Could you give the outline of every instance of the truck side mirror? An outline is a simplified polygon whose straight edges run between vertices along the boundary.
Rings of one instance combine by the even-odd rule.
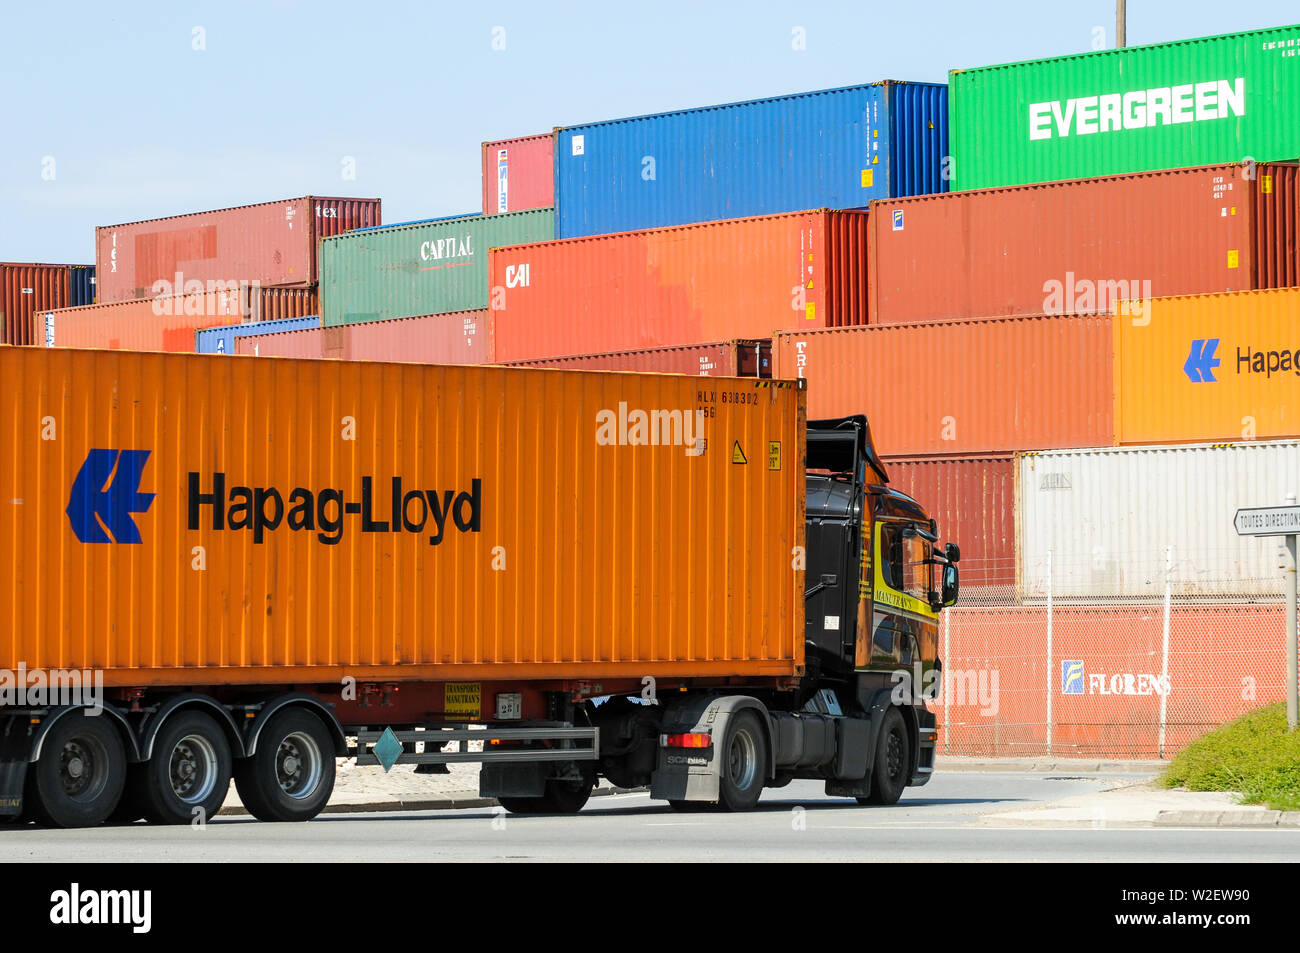
[[[957,602],[959,593],[959,573],[956,565],[950,564],[944,567],[942,590],[942,607],[952,607]]]
[[[956,563],[960,561],[960,549],[958,545],[950,542],[945,545],[945,558],[951,563]]]

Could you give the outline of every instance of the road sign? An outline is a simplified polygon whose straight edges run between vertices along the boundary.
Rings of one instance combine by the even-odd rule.
[[[1276,506],[1238,509],[1233,524],[1240,536],[1282,536],[1300,534],[1300,506]]]

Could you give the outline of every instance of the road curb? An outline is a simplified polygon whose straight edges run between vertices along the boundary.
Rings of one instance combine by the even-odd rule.
[[[1170,762],[1157,760],[1144,760],[1122,761],[1087,759],[988,759],[941,756],[936,759],[935,772],[984,772],[1017,773],[1021,772],[1071,774],[1129,774],[1140,775],[1155,774],[1166,768]]]
[[[467,792],[462,796],[438,797],[393,797],[364,802],[346,802],[326,805],[320,814],[336,814],[425,811],[492,808],[498,805],[497,799],[477,796]],[[634,788],[600,787],[592,791],[592,797],[644,792],[649,789],[642,787]],[[219,810],[217,816],[250,816],[248,811],[240,804],[226,804]]]
[[[1286,812],[1270,810],[1226,810],[1222,811],[1161,811],[1152,824],[1156,827],[1278,828],[1300,828],[1300,812]]]

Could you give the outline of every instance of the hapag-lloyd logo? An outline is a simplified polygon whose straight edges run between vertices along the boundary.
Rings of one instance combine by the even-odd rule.
[[[75,479],[66,510],[73,532],[81,543],[111,543],[140,544],[142,540],[131,514],[142,514],[148,511],[155,497],[154,493],[141,492],[139,486],[151,450],[124,450],[96,448],[90,450]]]
[[[422,241],[419,252],[422,261],[439,261],[460,258],[470,258],[474,256],[473,241],[472,233],[463,236]]]

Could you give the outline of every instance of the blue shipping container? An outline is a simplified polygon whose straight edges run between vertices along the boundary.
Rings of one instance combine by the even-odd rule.
[[[233,354],[235,350],[234,340],[239,337],[316,328],[320,328],[320,319],[316,316],[223,326],[195,331],[195,353],[206,354]]]
[[[74,307],[94,304],[96,295],[95,282],[95,265],[71,265],[70,270],[70,306]]]
[[[560,128],[556,132],[554,160],[556,238],[565,238],[821,208],[839,209],[864,208],[873,200],[947,191],[942,169],[948,146],[947,85],[887,81],[877,83]]]

